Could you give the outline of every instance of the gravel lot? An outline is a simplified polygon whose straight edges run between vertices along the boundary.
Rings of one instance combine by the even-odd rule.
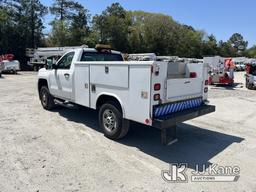
[[[236,88],[227,88],[219,86],[213,86],[210,90],[210,102],[218,107],[215,113],[195,119],[179,125],[178,130],[179,141],[171,146],[161,146],[160,141],[160,132],[156,129],[136,124],[131,124],[131,130],[126,138],[118,142],[106,139],[98,127],[96,111],[86,109],[74,110],[59,108],[52,112],[43,110],[39,101],[36,86],[36,73],[28,72],[22,72],[18,75],[3,75],[0,81],[0,192],[7,192],[20,191],[24,192],[95,191],[195,191],[256,191],[256,181],[255,177],[256,169],[256,133],[255,129],[256,115],[256,91],[247,91],[243,84],[244,80],[242,72],[236,73]],[[161,176],[161,170],[169,170],[169,163],[188,163],[188,168],[187,172],[189,176],[191,171],[195,169],[196,164],[213,164],[233,166],[239,166],[241,171],[239,181],[230,183],[190,182],[185,184],[165,182]]]

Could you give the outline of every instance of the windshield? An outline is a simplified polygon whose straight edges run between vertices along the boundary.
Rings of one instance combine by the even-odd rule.
[[[84,52],[81,58],[81,61],[123,61],[123,58],[121,54],[104,53],[96,52]]]

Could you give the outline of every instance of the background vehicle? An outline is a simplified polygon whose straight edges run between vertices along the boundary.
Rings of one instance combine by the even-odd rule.
[[[4,66],[4,68],[3,72],[10,72],[16,74],[18,70],[19,72],[20,68],[20,64],[18,60],[14,60],[14,55],[10,54],[5,54],[7,55],[2,55],[0,58],[0,62],[2,62]]]
[[[235,70],[238,71],[245,71],[245,64],[242,62],[235,62]]]
[[[2,75],[2,73],[4,69],[4,65],[3,62],[0,61],[0,78]]]
[[[238,71],[245,71],[245,64],[248,59],[249,58],[243,57],[236,57],[232,58],[232,59],[235,65],[235,70]]]
[[[246,66],[246,76],[245,74],[246,82],[246,88],[251,89],[256,89],[256,62],[248,64]]]
[[[214,84],[228,85],[232,85],[234,82],[234,80],[230,75],[228,71],[228,70],[226,65],[225,67],[226,59],[219,56],[214,56],[216,57],[204,57],[204,63],[209,65],[210,67],[209,75],[210,73],[209,80],[209,84],[213,85]]]
[[[155,53],[142,53],[138,54],[129,54],[128,59],[130,61],[156,61],[157,59],[157,57]]]
[[[99,110],[99,123],[104,132],[105,136],[111,139],[119,139],[125,136],[129,129],[129,120],[158,128],[162,130],[162,141],[165,145],[167,142],[166,132],[167,128],[176,128],[176,123],[185,121],[214,111],[216,107],[207,105],[208,81],[208,66],[203,64],[193,64],[151,61],[131,61],[125,62],[120,52],[113,51],[105,47],[97,46],[97,49],[82,48],[70,51],[63,56],[57,63],[52,66],[53,69],[43,69],[39,70],[38,79],[38,89],[42,105],[46,109],[51,110],[56,104],[67,105],[75,104]]]
[[[50,47],[33,49],[27,48],[26,51],[26,56],[31,59],[30,60],[28,63],[29,67],[30,65],[34,71],[37,71],[45,66],[48,62],[51,63],[55,63],[65,52],[78,48],[83,47],[81,46],[73,46],[71,47]]]

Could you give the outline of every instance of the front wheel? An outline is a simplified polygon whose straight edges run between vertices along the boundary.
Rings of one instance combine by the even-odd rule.
[[[42,86],[40,90],[40,97],[41,103],[44,109],[49,110],[53,109],[56,106],[54,102],[54,97],[51,95],[47,86]]]
[[[114,102],[108,102],[110,103],[103,104],[100,109],[99,112],[99,124],[103,131],[105,136],[111,139],[115,140],[123,138],[128,132],[129,130],[129,125],[128,120],[124,120],[122,117],[122,113],[120,107]]]

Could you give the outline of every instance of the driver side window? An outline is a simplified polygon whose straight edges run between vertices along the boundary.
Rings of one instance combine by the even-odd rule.
[[[69,52],[71,53],[67,53],[58,63],[58,69],[70,69],[71,64],[74,56],[75,52]]]

